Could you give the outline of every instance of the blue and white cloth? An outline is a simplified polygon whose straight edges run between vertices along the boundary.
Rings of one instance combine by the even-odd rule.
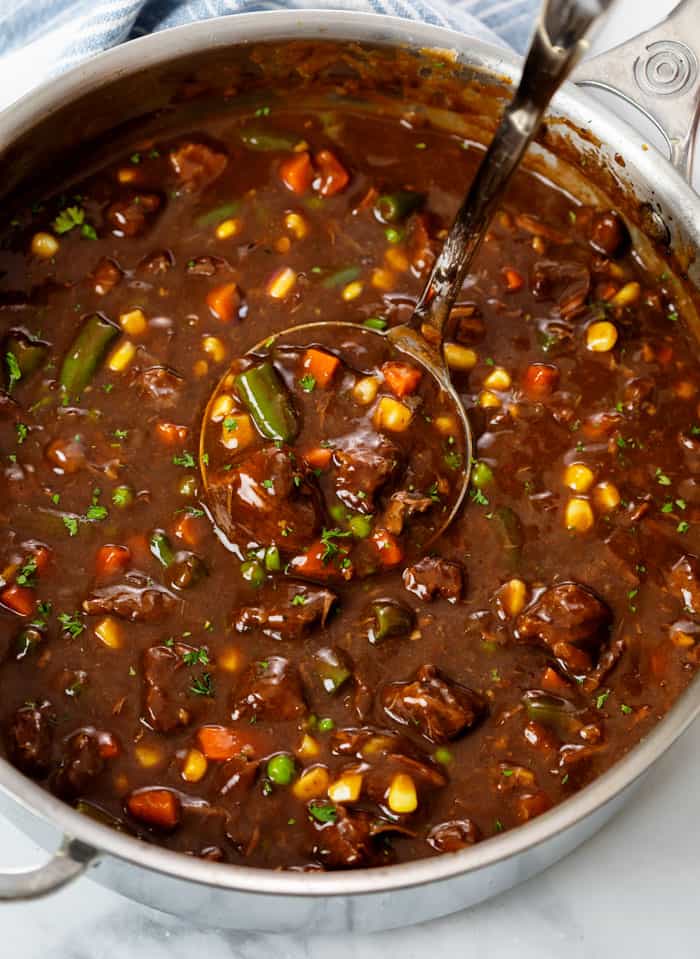
[[[505,43],[522,52],[527,45],[539,0],[0,0],[0,109],[40,83],[94,54],[135,37],[193,21],[222,15],[286,8],[340,9],[392,15],[448,27],[495,42]]]

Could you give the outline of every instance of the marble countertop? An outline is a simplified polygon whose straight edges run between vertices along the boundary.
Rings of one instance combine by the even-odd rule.
[[[52,897],[32,903],[0,906],[3,939],[0,955],[20,959],[183,959],[206,953],[207,959],[261,959],[274,953],[276,959],[379,959],[388,953],[408,959],[468,952],[483,959],[603,959],[623,952],[638,959],[656,959],[662,950],[672,959],[698,959],[700,931],[700,911],[697,906],[697,884],[700,877],[700,830],[698,826],[698,803],[700,799],[700,724],[696,723],[654,769],[635,796],[618,817],[570,856],[537,877],[488,902],[449,917],[408,929],[348,938],[271,936],[223,932],[192,926],[133,903],[84,878]],[[609,46],[652,23],[673,6],[672,0],[620,0],[599,47]],[[44,860],[46,854],[0,817],[0,866],[24,866]]]

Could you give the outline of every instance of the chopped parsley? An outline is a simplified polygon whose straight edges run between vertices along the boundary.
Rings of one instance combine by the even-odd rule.
[[[37,562],[35,557],[31,557],[20,569],[15,579],[16,584],[20,586],[32,587],[35,583],[33,578],[37,570]]]
[[[677,532],[681,534],[685,534],[689,529],[690,525],[687,521],[683,520],[683,521],[679,522],[676,528]]]
[[[18,445],[22,445],[28,437],[29,430],[26,424],[19,422],[16,425],[17,441]]]
[[[60,235],[68,232],[79,226],[82,226],[85,220],[85,212],[80,206],[72,206],[66,208],[59,213],[53,223],[53,230]]]
[[[632,707],[626,704],[621,704],[620,708],[622,713],[626,715],[630,715],[633,711]]]
[[[292,599],[292,606],[303,606],[306,602],[306,597],[301,594],[296,594]]]
[[[238,430],[238,421],[235,417],[227,416],[223,421],[223,425],[224,429],[228,432],[232,432]]]
[[[108,511],[106,507],[96,504],[91,504],[88,508],[86,514],[86,519],[95,522],[104,520],[108,515]]]
[[[660,468],[656,468],[655,477],[658,483],[663,486],[671,486],[671,480]]]
[[[77,535],[78,531],[78,518],[74,516],[66,515],[62,516],[62,520],[70,536],[73,537]]]
[[[321,537],[321,542],[324,548],[321,559],[324,564],[329,563],[340,551],[340,547],[335,540],[352,536],[351,530],[345,531],[338,528],[330,529],[324,528]]]
[[[470,494],[471,499],[478,505],[487,506],[489,505],[489,500],[482,491],[478,488],[475,487],[471,489]]]
[[[129,431],[126,429],[117,429],[113,431],[113,435],[116,439],[120,441],[126,439]]]
[[[610,695],[611,691],[609,689],[604,691],[598,695],[595,702],[596,708],[600,710],[604,707],[606,702]]]
[[[174,455],[172,461],[174,465],[190,469],[196,467],[196,462],[193,455],[190,452],[186,451],[181,455]]]
[[[316,385],[316,381],[315,377],[310,374],[306,374],[299,379],[299,384],[305,392],[311,392],[315,389]]]
[[[190,689],[193,694],[201,696],[212,697],[214,694],[213,680],[209,673],[203,673],[201,677],[194,679]]]
[[[324,824],[335,822],[337,817],[337,808],[331,803],[318,800],[313,800],[308,807],[310,816],[318,822]]]
[[[11,352],[7,352],[5,358],[8,374],[8,393],[11,393],[14,385],[22,379],[22,373],[15,355]]]
[[[76,638],[86,629],[86,625],[79,617],[78,612],[72,614],[62,613],[58,615],[58,621],[65,632],[69,634],[71,638]]]
[[[205,647],[200,647],[197,649],[189,651],[183,654],[182,658],[184,663],[189,666],[194,666],[199,664],[204,665],[208,665],[210,661],[208,652]]]

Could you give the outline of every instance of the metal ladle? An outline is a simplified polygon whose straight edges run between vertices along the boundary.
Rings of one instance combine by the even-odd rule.
[[[441,391],[448,396],[462,430],[465,462],[460,489],[453,500],[452,508],[432,538],[437,538],[453,520],[459,511],[469,487],[472,457],[471,431],[465,410],[452,384],[442,348],[450,314],[494,212],[507,186],[539,128],[552,97],[571,72],[587,48],[586,35],[612,4],[613,0],[544,0],[515,95],[506,108],[495,134],[482,160],[409,321],[384,332],[341,321],[326,321],[292,327],[274,335],[275,347],[284,344],[285,336],[298,336],[300,330],[338,329],[339,340],[350,327],[354,338],[384,337],[395,351],[413,359],[436,381]],[[200,462],[205,488],[207,484],[205,431],[211,400],[204,418],[200,440]],[[212,394],[213,399],[231,374],[230,367]],[[262,341],[247,353],[259,351],[266,341]]]

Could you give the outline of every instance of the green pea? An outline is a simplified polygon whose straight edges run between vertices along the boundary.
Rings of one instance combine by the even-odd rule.
[[[250,560],[241,564],[240,569],[243,579],[250,583],[255,588],[261,587],[265,580],[265,572],[261,563],[256,560]]]
[[[317,727],[320,732],[328,732],[334,729],[335,724],[332,718],[326,717],[318,721],[318,727]]]
[[[268,571],[273,572],[279,571],[281,568],[281,557],[279,549],[275,546],[271,546],[265,551],[264,558],[265,567]]]
[[[267,775],[270,780],[278,785],[286,786],[292,782],[295,774],[295,761],[290,755],[282,753],[274,756],[267,762]]]
[[[333,503],[329,508],[329,513],[336,523],[343,523],[347,518],[347,512],[344,506],[340,503]]]
[[[358,539],[363,539],[368,537],[372,531],[372,517],[360,514],[352,516],[349,520],[349,525],[354,537]]]
[[[470,479],[473,486],[479,489],[482,489],[492,484],[494,479],[493,473],[490,467],[483,461],[478,461],[473,465]]]
[[[443,765],[449,765],[453,758],[452,754],[447,748],[443,747],[439,747],[433,754],[435,761]]]

